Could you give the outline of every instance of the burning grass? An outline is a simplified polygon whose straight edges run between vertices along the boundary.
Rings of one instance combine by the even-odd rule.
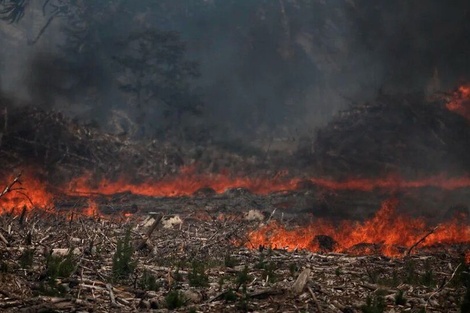
[[[468,222],[468,216],[457,216],[452,220],[444,222],[433,229],[421,218],[411,218],[407,216],[397,214],[396,207],[398,202],[395,198],[384,202],[373,218],[363,222],[343,221],[336,225],[326,219],[317,219],[306,226],[299,226],[288,229],[281,223],[274,221],[250,233],[248,247],[255,248],[261,246],[291,250],[306,249],[313,252],[326,251],[344,252],[350,254],[379,254],[391,256],[402,256],[425,235],[421,247],[428,247],[440,244],[470,244],[470,226]],[[329,236],[332,242],[327,246],[317,239],[321,236]]]

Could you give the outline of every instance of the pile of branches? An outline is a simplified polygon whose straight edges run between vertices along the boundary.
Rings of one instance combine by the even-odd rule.
[[[32,166],[44,173],[50,181],[58,183],[87,172],[92,173],[97,180],[103,177],[111,180],[123,177],[136,181],[150,178],[157,180],[176,174],[184,167],[191,166],[205,172],[218,172],[226,170],[237,175],[264,171],[269,167],[261,165],[267,162],[262,154],[246,155],[236,149],[230,149],[204,143],[186,142],[176,139],[163,142],[156,139],[135,139],[127,136],[107,133],[95,126],[84,125],[56,111],[47,111],[33,106],[13,107],[0,108],[0,157],[2,161],[3,174],[9,174]]]
[[[338,178],[351,177],[376,177],[388,174],[397,174],[403,177],[415,177],[435,175],[443,173],[459,175],[470,172],[469,146],[470,138],[470,129],[468,121],[461,116],[448,110],[443,102],[426,100],[422,95],[380,95],[374,102],[351,106],[350,108],[341,112],[324,128],[319,131],[310,149],[299,151],[300,157],[318,173]]]
[[[174,145],[162,144],[152,141],[133,142],[126,138],[102,132],[97,128],[82,125],[58,112],[46,112],[38,108],[28,106],[24,107],[3,109],[3,126],[0,155],[5,167],[22,167],[34,165],[44,170],[49,175],[56,174],[64,179],[87,170],[110,178],[117,173],[121,175],[132,173],[132,177],[136,175],[160,177],[176,171],[183,163],[181,154]]]

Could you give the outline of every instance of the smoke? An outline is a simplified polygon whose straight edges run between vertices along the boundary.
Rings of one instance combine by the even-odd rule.
[[[99,21],[101,26],[100,40],[110,40],[108,48],[96,52],[95,58],[86,58],[72,67],[59,61],[67,56],[61,47],[66,39],[63,31],[67,19],[54,20],[37,43],[32,46],[27,43],[35,38],[48,19],[41,13],[41,3],[31,4],[24,18],[16,25],[0,23],[0,80],[3,91],[46,107],[60,109],[75,114],[80,107],[100,108],[103,113],[100,122],[114,109],[129,111],[132,107],[117,88],[115,82],[119,77],[110,60],[113,56],[112,38],[124,39],[126,30],[137,31],[152,28],[179,32],[187,48],[187,59],[199,61],[201,76],[191,84],[200,91],[205,106],[203,120],[204,125],[218,125],[220,137],[226,137],[229,133],[241,135],[246,138],[254,135],[297,136],[326,124],[337,111],[351,103],[372,100],[380,89],[389,93],[404,92],[417,92],[430,93],[454,88],[457,84],[470,78],[470,5],[468,1],[458,0],[451,4],[438,0],[423,1],[347,0],[323,1],[311,0],[247,1],[211,0],[161,1],[157,3],[146,0],[140,2],[120,1],[113,5],[100,5],[98,11],[90,11],[92,21]],[[95,37],[90,36],[82,47],[93,49]],[[160,123],[161,116],[147,117]]]

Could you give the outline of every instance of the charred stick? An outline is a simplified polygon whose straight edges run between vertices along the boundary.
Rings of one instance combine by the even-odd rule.
[[[154,231],[156,230],[160,223],[163,217],[163,214],[159,214],[155,219],[153,223],[142,240],[139,243],[136,248],[136,250],[141,250],[145,247],[148,240],[151,236]]]
[[[414,248],[424,241],[427,237],[435,232],[439,226],[439,225],[435,227],[430,231],[426,234],[414,244],[408,249],[405,256],[409,256],[410,255],[413,248]]]
[[[10,184],[8,184],[0,195],[0,198],[9,192],[13,190],[13,186],[18,183],[20,183],[20,181],[19,180],[22,174],[21,171],[14,179]]]
[[[315,294],[311,288],[311,287],[307,285],[308,290],[317,308],[317,311],[320,313],[322,313],[323,312],[317,298]]]
[[[106,289],[108,290],[109,294],[112,307],[117,307],[119,306],[116,302],[115,296],[113,290],[113,286],[112,288],[111,284],[106,284]]]
[[[0,233],[0,240],[6,244],[7,246],[9,244],[8,240]]]

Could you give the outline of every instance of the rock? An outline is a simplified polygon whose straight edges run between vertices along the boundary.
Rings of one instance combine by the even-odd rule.
[[[263,213],[262,213],[258,210],[250,210],[244,215],[244,219],[248,221],[263,221],[265,217],[264,217]]]
[[[175,216],[165,219],[162,220],[163,228],[170,229],[168,228],[173,228],[174,226],[182,224],[183,222],[179,215],[175,215]]]

